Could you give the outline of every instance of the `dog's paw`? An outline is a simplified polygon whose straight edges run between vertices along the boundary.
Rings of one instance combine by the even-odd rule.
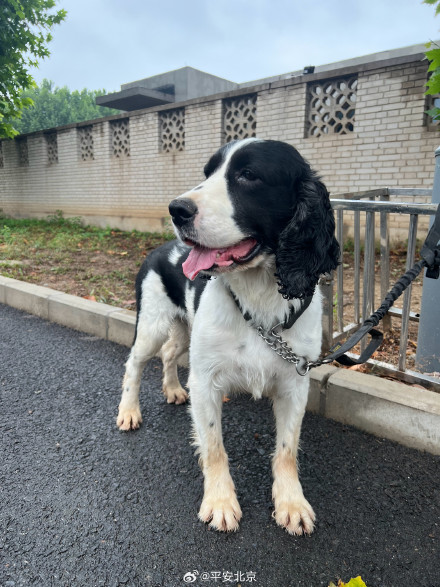
[[[279,501],[275,500],[275,510],[272,514],[278,525],[285,528],[289,534],[295,535],[310,534],[313,532],[316,516],[311,506],[305,498],[301,496],[300,498],[290,501]]]
[[[138,429],[142,421],[141,411],[139,407],[127,409],[120,405],[116,422],[118,427],[121,431],[125,431],[134,430]]]
[[[234,532],[238,530],[239,526],[239,522],[242,516],[242,512],[235,493],[228,498],[223,498],[211,499],[208,497],[204,497],[198,515],[200,520],[210,525],[214,529],[227,532]]]
[[[186,403],[188,399],[188,394],[181,386],[175,387],[169,387],[163,386],[163,392],[167,401],[170,405],[171,403],[180,404]]]

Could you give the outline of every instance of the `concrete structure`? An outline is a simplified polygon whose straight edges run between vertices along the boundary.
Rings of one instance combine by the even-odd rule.
[[[238,88],[240,85],[190,67],[185,67],[179,69],[121,85],[121,91],[98,97],[95,102],[99,105],[129,111],[165,104],[179,102],[231,90]]]
[[[293,144],[321,174],[332,195],[389,186],[400,187],[431,188],[433,179],[433,154],[440,140],[425,114],[428,104],[424,94],[428,63],[424,58],[424,44],[315,68],[313,73],[295,72],[274,78],[239,85],[235,89],[138,110],[87,122],[72,124],[0,142],[0,207],[5,213],[16,216],[43,217],[61,209],[66,216],[82,216],[85,222],[126,229],[161,230],[168,221],[167,205],[172,198],[200,182],[204,164],[212,153],[228,140],[250,136],[283,140]],[[391,237],[407,237],[407,219],[396,218],[391,223]],[[167,95],[164,84],[146,90]]]

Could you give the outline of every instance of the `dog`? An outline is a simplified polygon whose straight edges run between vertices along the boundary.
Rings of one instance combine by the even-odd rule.
[[[163,363],[163,391],[168,402],[182,404],[189,397],[178,381],[177,364],[189,348],[189,390],[194,439],[204,477],[204,494],[198,515],[200,520],[221,531],[236,531],[242,516],[222,439],[221,418],[223,396],[233,391],[248,390],[256,399],[266,396],[272,400],[276,426],[276,446],[272,461],[274,516],[277,523],[291,534],[310,534],[314,529],[315,513],[305,497],[298,477],[297,456],[301,425],[307,400],[309,381],[308,374],[274,352],[272,331],[281,336],[281,350],[288,348],[295,361],[316,361],[321,351],[321,295],[317,286],[320,276],[335,269],[339,262],[340,250],[334,235],[335,224],[327,190],[308,163],[293,146],[279,141],[246,139],[225,144],[211,157],[204,169],[206,179],[189,191],[171,201],[169,208],[178,241],[169,242],[147,256],[136,280],[137,316],[135,340],[127,362],[117,423],[121,430],[137,429],[142,421],[139,403],[140,378],[145,362],[160,352]]]

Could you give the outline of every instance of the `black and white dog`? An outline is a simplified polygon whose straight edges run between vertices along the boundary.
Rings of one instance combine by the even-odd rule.
[[[179,240],[167,243],[149,255],[138,274],[136,285],[138,310],[135,341],[127,363],[117,423],[121,430],[137,429],[142,421],[139,403],[140,378],[145,363],[156,354],[161,353],[164,373],[163,390],[168,402],[183,403],[188,398],[177,377],[177,360],[189,349],[190,364],[189,385],[194,434],[204,475],[204,495],[199,514],[200,519],[218,530],[237,530],[241,514],[223,443],[221,424],[222,397],[232,391],[247,390],[256,398],[267,396],[272,400],[276,423],[276,446],[272,464],[274,511],[276,522],[292,534],[312,533],[316,514],[304,496],[298,476],[296,461],[301,425],[308,394],[308,375],[300,376],[292,364],[282,359],[266,344],[256,331],[267,332],[277,325],[283,339],[298,356],[316,361],[321,350],[321,298],[317,285],[320,275],[337,268],[340,247],[334,237],[334,219],[326,188],[295,148],[279,141],[247,139],[224,145],[209,161],[204,170],[206,178],[201,184],[172,201],[169,208]]]

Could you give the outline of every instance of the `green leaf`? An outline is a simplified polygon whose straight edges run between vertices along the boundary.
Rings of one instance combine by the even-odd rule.
[[[433,120],[439,120],[440,118],[440,108],[433,108],[424,112],[429,116],[433,118]]]
[[[429,95],[433,95],[438,94],[440,93],[440,75],[438,74],[434,74],[426,83],[426,85],[428,89],[425,93]]]
[[[346,584],[345,584],[341,582],[341,587],[367,587],[365,583],[363,581],[359,575],[358,577],[354,578],[353,578]]]
[[[425,53],[426,57],[431,61],[434,61],[438,63],[440,59],[440,48],[434,48],[436,49],[431,49],[426,52]]]
[[[436,8],[435,15],[439,14],[440,12],[440,0],[423,0],[423,3],[430,5],[433,5],[438,4],[438,6]]]
[[[23,109],[31,105],[31,99],[22,97],[23,92],[35,86],[35,82],[28,71],[29,67],[36,67],[40,59],[46,57],[50,54],[47,45],[51,39],[50,31],[53,26],[61,22],[66,16],[66,10],[55,10],[55,0],[1,0],[0,54],[0,137],[12,138],[17,132],[12,125],[12,120],[18,118]]]
[[[329,587],[363,587],[367,587],[360,576],[353,578],[347,583],[345,583],[341,580],[338,581],[338,585],[337,586],[333,583],[330,583]]]

